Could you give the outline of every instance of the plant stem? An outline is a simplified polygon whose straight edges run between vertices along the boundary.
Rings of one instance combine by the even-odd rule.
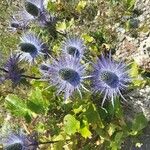
[[[61,141],[53,141],[41,142],[37,143],[40,145],[41,144],[51,144],[56,143],[64,140],[59,140]],[[65,142],[67,141],[71,141],[69,140],[65,140]]]
[[[37,80],[42,78],[38,77],[37,77],[26,75],[22,75],[22,77],[27,78],[33,79],[37,79]]]

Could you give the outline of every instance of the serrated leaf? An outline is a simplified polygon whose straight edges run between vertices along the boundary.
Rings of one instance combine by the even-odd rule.
[[[76,133],[74,132],[78,132],[80,128],[80,122],[78,120],[77,121],[75,117],[69,114],[65,116],[64,119],[64,129],[66,133],[70,135]]]

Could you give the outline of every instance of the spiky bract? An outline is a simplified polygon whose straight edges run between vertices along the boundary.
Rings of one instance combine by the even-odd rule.
[[[19,64],[20,60],[20,55],[12,54],[11,54],[10,58],[9,58],[4,66],[5,71],[6,70],[4,78],[5,80],[7,79],[11,80],[14,86],[18,84],[21,80],[21,77],[24,72],[24,69],[20,68]]]

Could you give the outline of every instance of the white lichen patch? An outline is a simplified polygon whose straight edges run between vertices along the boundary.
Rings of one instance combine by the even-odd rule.
[[[141,43],[137,51],[137,52],[133,57],[133,58],[138,65],[143,68],[147,70],[150,70],[150,37],[148,37],[148,38],[141,42]]]
[[[150,120],[150,86],[146,85],[148,86],[145,86],[145,87],[141,89],[137,89],[127,94],[129,98],[127,103],[128,103],[129,106],[127,107],[130,108],[130,106],[132,110],[128,111],[127,117],[131,119],[132,117],[133,119],[133,114],[134,116],[133,112],[136,114],[142,112],[143,112],[143,113],[148,120]]]

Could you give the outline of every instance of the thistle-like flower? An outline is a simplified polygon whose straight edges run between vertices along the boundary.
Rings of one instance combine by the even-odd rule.
[[[25,34],[25,36],[24,34],[22,38],[21,36],[21,42],[19,46],[20,48],[19,53],[21,54],[20,58],[22,61],[22,59],[26,60],[30,63],[31,63],[35,62],[35,58],[39,55],[43,54],[44,56],[46,53],[46,52],[44,48],[44,43],[41,42],[39,38],[38,38],[33,34]]]
[[[26,0],[25,3],[25,10],[31,15],[35,17],[38,17],[39,16],[41,11],[43,11],[43,5],[42,4],[43,0]]]
[[[104,94],[104,97],[102,103],[102,107],[107,97],[110,98],[111,98],[112,105],[114,106],[114,98],[118,95],[120,95],[125,101],[125,99],[121,93],[121,91],[127,88],[127,84],[129,83],[130,79],[128,75],[128,71],[125,64],[121,62],[119,63],[113,60],[112,61],[111,55],[107,57],[106,58],[102,55],[100,59],[98,60],[97,64],[94,65],[94,69],[92,77],[93,81],[92,85],[95,92],[99,92]]]
[[[64,99],[67,100],[72,94],[76,89],[79,93],[82,98],[81,90],[80,92],[80,87],[81,87],[86,90],[87,90],[83,85],[83,83],[82,83],[85,78],[88,78],[88,76],[84,76],[85,70],[85,66],[84,66],[80,64],[78,59],[72,58],[67,58],[63,57],[57,61],[53,59],[52,64],[48,64],[46,63],[42,65],[40,69],[43,75],[43,78],[48,79],[52,85],[56,86],[58,91],[57,90],[57,94],[64,92]]]
[[[35,139],[31,138],[23,133],[18,133],[20,134],[11,132],[6,135],[0,136],[0,144],[4,145],[3,146],[3,149],[6,150],[30,150],[28,149],[32,150],[36,150],[38,146],[38,142]]]
[[[7,80],[11,80],[14,86],[18,84],[21,80],[21,77],[24,72],[24,69],[20,68],[19,64],[20,60],[20,55],[13,55],[11,54],[10,58],[9,58],[4,66],[5,73],[4,78],[5,80],[9,79]]]
[[[31,16],[39,21],[40,25],[44,26],[48,25],[49,21],[50,22],[52,23],[53,17],[50,15],[48,13],[44,7],[44,0],[26,0],[25,3],[25,11],[29,13]]]
[[[62,46],[61,50],[62,48],[62,51],[65,55],[77,58],[82,58],[83,55],[86,48],[82,40],[83,39],[81,39],[77,37],[71,37],[67,38],[63,43]]]

